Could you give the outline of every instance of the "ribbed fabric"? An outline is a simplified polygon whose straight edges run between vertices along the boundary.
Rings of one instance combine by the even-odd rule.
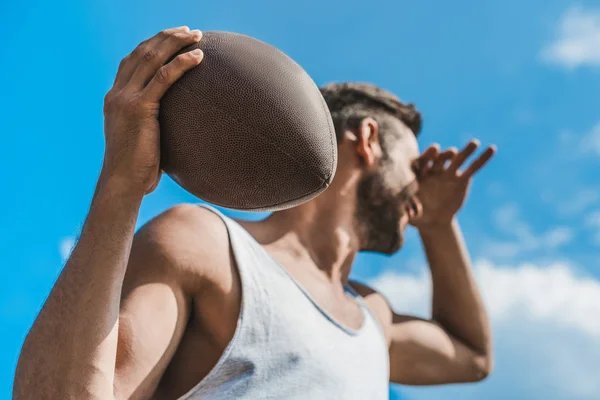
[[[333,399],[356,400],[373,399],[388,399],[389,369],[388,351],[381,328],[358,294],[347,286],[346,291],[361,307],[364,317],[362,326],[356,330],[343,326],[321,309],[286,270],[280,266],[252,236],[236,222],[210,207],[204,205],[222,218],[226,225],[242,284],[242,305],[237,327],[234,336],[214,368],[200,383],[180,399],[185,400],[208,399],[300,399],[304,400]]]

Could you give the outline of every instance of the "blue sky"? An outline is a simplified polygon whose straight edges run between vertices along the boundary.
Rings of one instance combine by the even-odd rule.
[[[600,111],[600,4],[589,1],[538,0],[490,2],[458,0],[450,2],[428,0],[363,2],[354,0],[252,1],[80,1],[70,0],[14,2],[0,3],[0,30],[4,45],[0,58],[1,94],[0,153],[4,172],[0,184],[0,246],[4,278],[0,284],[0,398],[8,398],[20,344],[60,270],[87,211],[103,155],[102,99],[112,82],[119,60],[143,39],[164,28],[186,24],[203,30],[228,30],[248,34],[275,45],[299,62],[319,84],[345,79],[374,82],[415,103],[425,116],[421,144],[462,145],[471,137],[498,145],[498,156],[478,176],[460,219],[493,322],[496,352],[496,369],[490,379],[478,384],[420,388],[392,387],[392,399],[600,399]],[[360,255],[353,275],[380,288],[399,311],[427,315],[430,288],[424,259],[415,232],[410,232],[405,249],[393,257]],[[140,224],[176,203],[197,201],[167,178],[155,192],[144,200]],[[263,215],[232,213],[245,218],[259,218]]]

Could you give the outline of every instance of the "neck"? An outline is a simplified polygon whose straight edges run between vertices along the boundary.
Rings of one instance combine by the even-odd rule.
[[[293,261],[321,271],[330,281],[347,283],[353,261],[359,249],[359,243],[354,224],[354,196],[340,199],[338,192],[335,200],[324,194],[311,201],[296,207],[274,213],[268,218],[259,224],[253,233],[259,242],[275,253],[285,253],[286,258],[292,257]]]

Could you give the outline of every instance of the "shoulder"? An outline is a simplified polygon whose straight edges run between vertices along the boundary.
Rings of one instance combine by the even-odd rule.
[[[377,314],[385,314],[386,317],[391,315],[392,312],[391,307],[388,301],[382,294],[371,287],[365,284],[355,281],[350,281],[350,285],[358,294],[362,296],[369,307],[373,312],[377,311]]]
[[[193,292],[197,291],[199,285],[204,281],[218,280],[222,269],[218,266],[230,263],[229,240],[226,226],[222,219],[216,214],[208,209],[191,204],[180,204],[169,209],[154,218],[139,229],[134,238],[130,266],[136,273],[136,265],[145,270],[138,273],[159,275],[173,281],[181,282]]]
[[[389,329],[392,324],[393,316],[393,312],[390,304],[386,298],[379,292],[367,285],[356,281],[350,281],[349,284],[360,296],[362,296],[368,308],[378,321],[382,327],[388,342],[390,344]]]
[[[157,216],[141,228],[139,232],[147,232],[158,233],[161,238],[165,238],[170,237],[174,239],[181,239],[185,237],[192,239],[200,236],[205,237],[213,235],[213,229],[226,231],[223,220],[215,213],[203,207],[197,205],[184,203],[172,207]],[[196,234],[190,236],[192,232]]]

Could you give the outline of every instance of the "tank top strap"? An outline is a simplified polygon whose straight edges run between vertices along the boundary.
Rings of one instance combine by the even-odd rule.
[[[197,204],[203,208],[208,209],[220,217],[226,226],[236,268],[239,274],[241,282],[242,300],[238,326],[239,333],[246,335],[269,335],[268,329],[271,325],[267,323],[274,316],[271,304],[273,300],[269,288],[284,276],[280,271],[271,265],[272,260],[266,256],[264,250],[243,227],[214,207],[204,204]]]

